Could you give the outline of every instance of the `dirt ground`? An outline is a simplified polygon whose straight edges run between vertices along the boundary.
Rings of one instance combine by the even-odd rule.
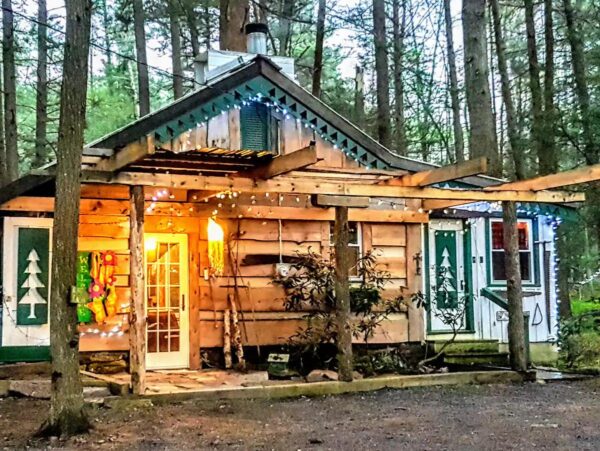
[[[46,401],[8,398],[0,400],[0,449],[36,448],[101,449],[280,449],[284,450],[327,449],[385,449],[389,450],[468,449],[600,449],[600,379],[583,381],[538,384],[447,387],[381,391],[374,393],[281,401],[255,401],[187,402],[171,405],[91,409],[94,429],[90,434],[63,441],[59,439],[39,440],[30,438],[49,408]]]

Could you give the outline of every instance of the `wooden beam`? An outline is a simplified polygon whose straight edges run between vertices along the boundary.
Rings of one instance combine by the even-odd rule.
[[[455,201],[443,200],[429,199],[425,199],[422,204],[422,208],[426,211],[436,210],[455,207],[471,203],[470,201],[464,202],[466,201]]]
[[[144,267],[144,218],[145,208],[143,187],[134,185],[131,189],[130,204],[131,202],[129,247],[130,251],[130,281],[131,289],[130,330],[129,334],[130,342],[130,372],[133,393],[137,395],[144,395],[146,386],[146,329]]]
[[[110,157],[114,154],[114,150],[109,148],[84,147],[82,154],[84,156],[106,157]]]
[[[454,189],[384,186],[376,184],[366,184],[339,182],[323,182],[312,180],[306,180],[289,177],[280,177],[268,180],[257,180],[241,177],[225,177],[180,175],[121,172],[110,178],[109,183],[116,183],[132,185],[136,184],[176,188],[225,191],[240,191],[246,193],[263,193],[326,194],[356,196],[430,199],[461,200],[465,203],[477,201],[509,201],[555,203],[581,202],[586,199],[583,193],[572,193],[557,191],[542,191],[538,192],[524,191],[486,191],[474,189]],[[96,181],[97,173],[88,174],[84,173],[83,177],[86,182]]]
[[[321,207],[339,207],[364,208],[368,208],[370,204],[370,200],[368,197],[350,196],[342,196],[321,194],[317,194],[312,197],[312,201],[313,205]]]
[[[117,171],[128,165],[137,161],[154,152],[154,139],[150,134],[146,137],[129,144],[117,151],[111,156],[98,162],[93,168],[95,171],[108,172],[112,172]]]
[[[488,164],[487,158],[481,157],[450,165],[419,172],[413,174],[409,174],[396,178],[381,182],[382,185],[397,186],[409,186],[420,187],[449,181],[480,174],[487,172]]]
[[[525,180],[517,181],[489,187],[485,188],[486,191],[523,190],[537,191],[562,187],[591,182],[600,180],[600,164],[590,166],[586,166],[567,171],[537,177]]]
[[[220,212],[219,216],[229,218],[266,219],[300,220],[313,221],[334,221],[334,208],[316,208],[238,205],[235,209]],[[350,208],[349,213],[350,221],[360,221],[404,223],[420,223],[428,221],[428,214],[410,210],[386,210],[360,209]],[[175,220],[182,217],[189,217],[206,218],[211,217],[215,208],[215,204],[205,203],[155,202],[151,217],[173,217],[174,211],[181,215],[172,219]],[[80,205],[80,215],[93,215],[112,216],[129,215],[129,201],[112,200],[82,199]],[[0,205],[0,211],[21,212],[53,212],[54,198],[19,197],[4,204]],[[152,202],[147,201],[147,207]]]
[[[264,180],[296,170],[302,169],[318,162],[317,154],[315,145],[312,144],[304,148],[290,153],[276,157],[263,166],[261,166],[236,174],[239,176],[254,179],[260,179]]]
[[[38,187],[54,179],[54,177],[47,174],[32,172],[21,177],[1,187],[0,192],[0,204],[19,196],[25,194],[29,191]]]
[[[350,263],[348,243],[349,243],[349,233],[348,208],[344,206],[337,206],[335,210],[334,239],[335,251],[335,300],[334,319],[336,327],[337,362],[338,368],[339,380],[349,382],[353,380],[352,334],[350,324],[350,296],[349,275]]]

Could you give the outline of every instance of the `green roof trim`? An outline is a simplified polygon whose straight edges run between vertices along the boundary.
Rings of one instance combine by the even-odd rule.
[[[155,141],[159,144],[166,143],[180,135],[209,120],[233,108],[239,109],[251,102],[261,102],[270,108],[274,109],[288,117],[292,117],[301,121],[304,126],[313,130],[323,139],[327,141],[366,168],[381,169],[390,169],[389,163],[378,157],[362,146],[358,144],[340,130],[336,128],[302,103],[282,90],[264,77],[260,75],[243,83],[234,89],[227,91],[205,103],[198,105],[192,110],[173,118],[154,130]]]

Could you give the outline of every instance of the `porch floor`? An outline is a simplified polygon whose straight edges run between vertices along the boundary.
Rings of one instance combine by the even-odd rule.
[[[182,370],[151,370],[146,373],[147,394],[163,394],[172,393],[193,392],[226,388],[237,388],[270,384],[274,381],[268,381],[268,375],[266,371],[254,371],[243,373],[232,370],[229,371],[216,369],[196,370],[180,369]],[[119,373],[108,376],[103,376],[103,379],[109,378],[119,384],[130,384],[130,375],[127,373]]]

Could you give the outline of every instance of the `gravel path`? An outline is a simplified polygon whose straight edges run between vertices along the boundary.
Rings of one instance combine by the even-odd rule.
[[[282,401],[265,401],[189,402],[163,406],[140,406],[123,409],[95,409],[90,412],[96,427],[90,434],[65,441],[55,439],[48,441],[32,440],[31,436],[47,412],[48,402],[23,399],[0,399],[0,448],[55,447],[86,449],[275,449],[279,450],[332,449],[346,450],[379,449],[387,450],[472,449],[600,449],[600,379],[584,381],[538,384],[449,387],[381,391],[375,393]]]

